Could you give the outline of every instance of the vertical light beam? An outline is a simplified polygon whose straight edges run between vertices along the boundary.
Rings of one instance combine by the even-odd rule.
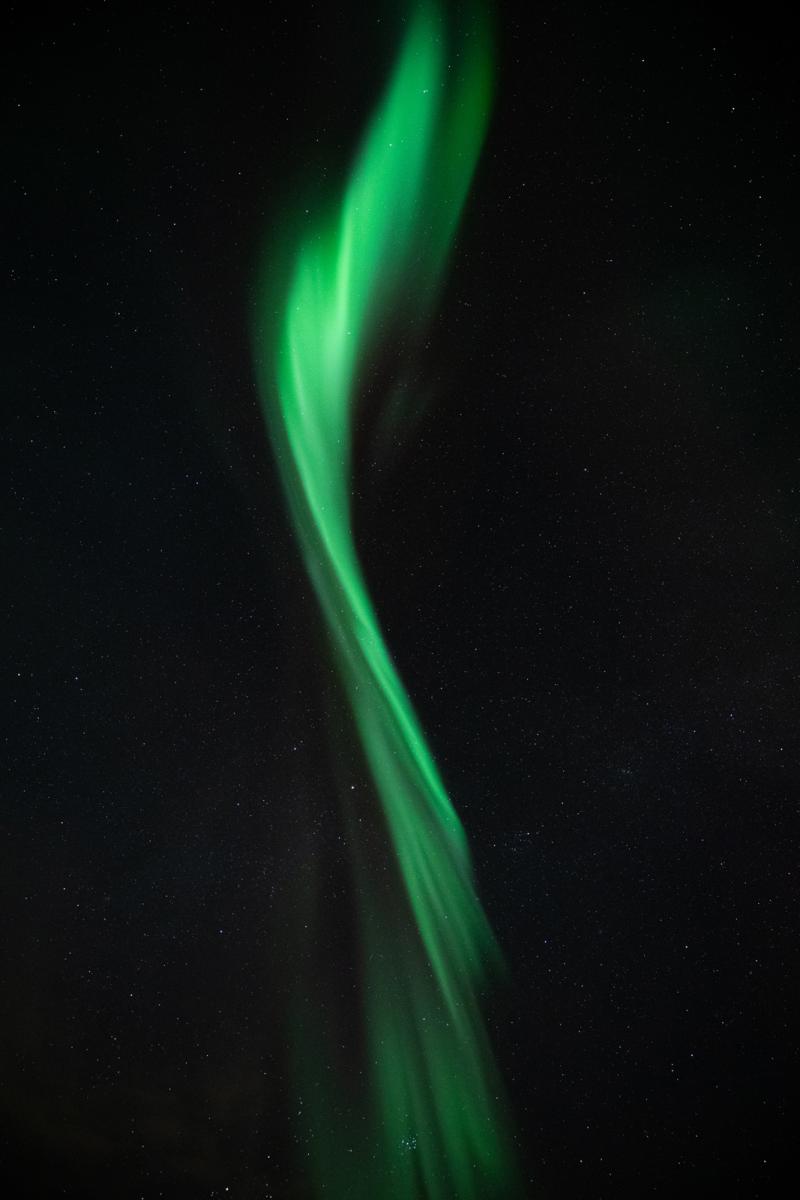
[[[351,515],[351,458],[358,376],[382,318],[412,304],[416,314],[431,305],[485,134],[491,91],[491,42],[484,18],[471,10],[458,39],[450,42],[437,6],[425,3],[414,11],[386,89],[364,135],[340,202],[310,224],[295,254],[277,332],[271,332],[276,292],[269,261],[264,264],[255,329],[255,354],[260,392],[296,537],[317,596],[381,810],[387,858],[393,857],[398,886],[393,893],[385,884],[385,865],[376,863],[374,837],[367,844],[354,813],[345,811],[360,912],[365,1073],[356,1130],[336,1128],[334,1084],[317,1088],[318,1102],[304,1098],[311,1122],[312,1172],[320,1195],[377,1200],[479,1200],[516,1194],[516,1175],[496,1073],[478,1001],[486,966],[498,958],[490,930],[475,892],[467,842],[405,688],[387,650],[356,551]],[[319,1033],[308,1029],[307,1046],[320,1045]]]

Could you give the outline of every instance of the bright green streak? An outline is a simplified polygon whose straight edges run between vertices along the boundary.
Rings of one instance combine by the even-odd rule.
[[[359,374],[378,331],[379,319],[402,302],[418,315],[433,299],[485,132],[491,89],[490,40],[483,22],[474,20],[462,40],[447,51],[441,17],[433,6],[421,5],[410,22],[388,86],[369,126],[338,206],[310,226],[295,256],[273,359],[260,353],[271,306],[267,282],[256,329],[259,384],[296,533],[322,612],[384,818],[389,852],[396,860],[400,885],[392,892],[352,809],[345,809],[361,911],[368,1077],[356,1129],[335,1129],[335,1088],[319,1087],[309,1135],[318,1190],[327,1196],[401,1200],[475,1200],[512,1195],[514,1172],[497,1095],[499,1090],[477,999],[485,964],[497,954],[475,891],[466,839],[406,692],[383,640],[355,548],[351,515],[352,426]],[[299,1031],[308,1050],[298,1075],[303,1087],[314,1091],[311,1046],[325,1040],[310,1030]]]

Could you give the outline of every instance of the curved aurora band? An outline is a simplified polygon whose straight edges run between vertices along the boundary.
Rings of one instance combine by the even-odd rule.
[[[487,968],[500,959],[475,891],[467,842],[403,684],[387,650],[356,552],[351,515],[351,468],[354,412],[360,371],[390,313],[412,310],[415,322],[432,304],[484,136],[491,94],[491,41],[484,17],[471,10],[457,42],[447,49],[442,16],[433,4],[422,4],[410,19],[388,84],[362,140],[339,204],[310,224],[297,249],[275,327],[276,291],[269,257],[263,263],[254,334],[258,384],[296,537],[314,588],[381,815],[368,835],[346,788],[342,802],[354,880],[361,959],[361,1013],[364,1069],[355,1081],[336,1077],[356,1069],[339,1061],[311,1007],[298,999],[295,1035],[295,1086],[300,1094],[312,1181],[317,1195],[382,1200],[477,1200],[517,1194],[518,1184],[501,1092],[478,1001]]]

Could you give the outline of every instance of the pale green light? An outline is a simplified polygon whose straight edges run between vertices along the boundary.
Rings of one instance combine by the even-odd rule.
[[[261,393],[295,530],[317,595],[384,818],[407,901],[388,904],[353,813],[347,813],[353,864],[361,900],[366,1041],[369,1066],[358,1132],[336,1128],[325,1088],[312,1117],[313,1168],[319,1192],[328,1196],[407,1200],[485,1200],[490,1196],[511,1196],[516,1187],[497,1081],[477,998],[485,965],[498,955],[474,887],[465,835],[428,747],[416,715],[384,642],[356,552],[351,519],[352,426],[359,370],[374,339],[378,320],[401,299],[422,311],[434,295],[485,133],[491,89],[491,43],[484,23],[475,16],[460,41],[447,47],[441,15],[433,5],[421,5],[412,18],[385,94],[370,122],[338,207],[318,219],[302,237],[291,271],[273,354],[264,353],[275,289],[267,266],[256,332],[256,355]],[[320,1039],[307,1030],[307,1057]],[[309,1062],[299,1072],[309,1079]]]

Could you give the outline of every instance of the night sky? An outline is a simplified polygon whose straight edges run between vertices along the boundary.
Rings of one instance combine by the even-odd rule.
[[[510,977],[487,998],[487,1022],[510,1094],[531,1200],[617,1200],[621,1197],[776,1197],[797,1138],[798,550],[800,543],[798,124],[795,45],[776,8],[753,9],[741,26],[698,6],[497,5],[497,94],[490,128],[437,309],[425,336],[389,346],[372,376],[358,433],[354,509],[359,548],[384,630],[471,842],[480,894],[506,957]],[[337,804],[330,706],[341,702],[256,401],[249,331],[258,247],[339,188],[398,45],[402,13],[380,6],[300,3],[237,10],[227,5],[66,5],[53,17],[17,4],[4,52],[4,391],[5,703],[0,887],[3,901],[0,1173],[16,1197],[310,1200],[282,1017],[298,978],[335,990],[355,959],[346,838]],[[289,934],[287,910],[304,888],[335,932],[310,964]],[[402,439],[386,439],[376,416],[400,369],[421,402]]]

